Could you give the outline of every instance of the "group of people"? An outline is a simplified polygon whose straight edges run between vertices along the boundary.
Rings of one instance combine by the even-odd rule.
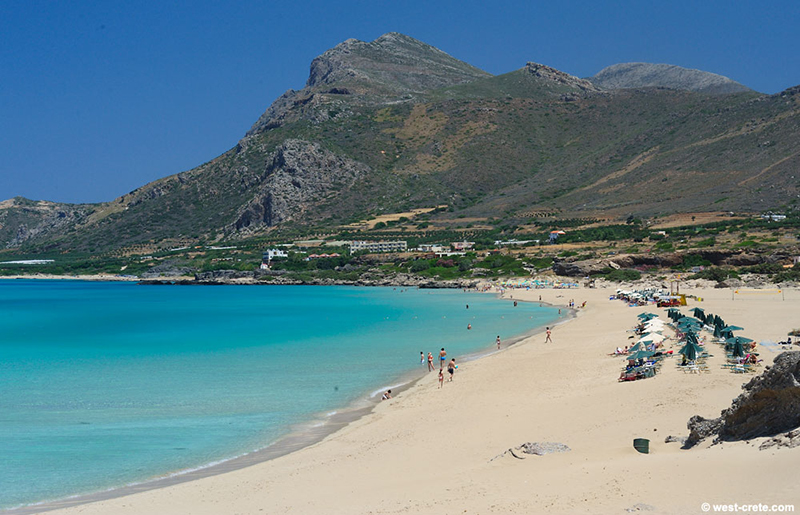
[[[439,370],[439,388],[443,387],[444,379],[445,362],[447,361],[447,353],[444,348],[441,348],[439,355],[439,361],[440,365]],[[425,364],[427,362],[428,372],[435,370],[433,353],[429,352],[426,359],[424,352],[420,351],[420,364]],[[449,375],[449,381],[452,382],[455,370],[459,367],[456,365],[455,358],[451,358],[447,365],[446,369]],[[499,335],[497,340],[499,349]]]

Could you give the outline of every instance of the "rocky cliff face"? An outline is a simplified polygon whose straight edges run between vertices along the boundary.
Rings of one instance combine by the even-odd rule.
[[[319,202],[332,199],[343,189],[352,186],[357,179],[368,173],[369,168],[361,163],[336,155],[322,148],[319,144],[298,140],[286,140],[272,156],[261,176],[261,184],[256,195],[240,212],[234,224],[236,231],[250,231],[272,226],[282,222],[302,218],[304,214],[314,209]]]
[[[752,91],[745,86],[726,77],[713,73],[666,64],[636,63],[622,63],[607,67],[589,79],[596,85],[604,89],[640,88],[645,87],[661,87],[680,90],[694,91],[712,94],[725,94]]]
[[[62,204],[44,201],[32,201],[21,197],[17,197],[0,203],[0,245],[6,248],[14,248],[38,238],[56,237],[73,228],[85,218],[91,209],[90,205],[78,205]]]
[[[688,424],[690,435],[686,445],[690,447],[708,437],[715,436],[718,441],[745,440],[765,436],[773,436],[800,427],[800,352],[785,352],[776,357],[773,366],[743,386],[744,393],[733,400],[731,407],[723,411],[718,419],[708,419],[698,416],[692,417]]]

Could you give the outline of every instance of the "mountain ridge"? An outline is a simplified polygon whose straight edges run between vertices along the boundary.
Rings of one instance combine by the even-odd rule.
[[[692,69],[670,64],[655,63],[631,62],[615,64],[607,67],[588,79],[598,86],[608,90],[627,88],[656,87],[693,91],[710,94],[727,94],[753,91],[745,86],[724,76],[700,70]]]
[[[800,185],[790,172],[800,166],[800,85],[775,95],[761,95],[750,90],[714,95],[688,90],[647,87],[603,89],[595,83],[535,62],[495,77],[411,37],[390,33],[368,43],[349,39],[313,60],[305,88],[289,91],[274,101],[233,149],[191,170],[156,180],[110,202],[82,205],[59,204],[36,210],[21,201],[0,203],[0,246],[35,250],[67,250],[97,251],[155,242],[216,241],[250,237],[279,229],[324,232],[377,214],[447,204],[453,214],[439,213],[440,218],[505,216],[522,224],[530,212],[539,211],[564,216],[645,216],[694,210],[758,210],[796,207]]]

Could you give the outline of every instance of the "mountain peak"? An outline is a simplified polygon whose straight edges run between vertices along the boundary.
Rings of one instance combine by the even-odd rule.
[[[663,87],[672,89],[693,91],[711,94],[726,94],[753,91],[745,86],[724,76],[700,70],[686,68],[674,65],[634,62],[616,64],[603,69],[590,79],[595,85],[605,89],[614,89],[652,87]]]
[[[327,51],[312,61],[307,87],[316,87],[336,84],[365,90],[377,88],[392,93],[416,93],[463,83],[491,75],[453,57],[438,49],[409,36],[394,31],[383,35],[371,42],[349,39]]]

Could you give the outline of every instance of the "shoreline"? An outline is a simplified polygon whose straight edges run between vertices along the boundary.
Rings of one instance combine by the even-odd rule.
[[[437,390],[437,380],[425,374],[392,400],[375,404],[371,411],[314,444],[287,455],[224,474],[63,510],[63,514],[199,513],[218,513],[220,506],[237,513],[286,512],[349,514],[418,512],[423,513],[613,513],[643,504],[655,513],[697,513],[701,502],[728,504],[747,502],[800,503],[800,497],[790,476],[781,472],[791,468],[800,455],[797,449],[758,451],[762,438],[747,442],[704,443],[691,450],[680,450],[680,444],[662,443],[667,435],[685,436],[687,420],[693,415],[716,416],[740,392],[742,384],[753,377],[730,373],[719,366],[726,358],[717,345],[710,346],[709,374],[682,374],[671,357],[654,378],[626,383],[616,382],[622,362],[608,354],[625,342],[640,310],[657,312],[665,319],[665,309],[651,306],[632,308],[608,297],[609,289],[567,291],[560,290],[507,290],[517,300],[534,301],[537,294],[554,306],[567,302],[565,296],[588,301],[587,307],[558,325],[551,344],[544,344],[533,334],[502,352],[491,353],[460,368],[454,381]],[[780,340],[793,326],[800,290],[786,290],[786,301],[773,295],[757,295],[731,300],[728,290],[690,289],[685,292],[704,299],[681,308],[685,312],[698,305],[748,329],[742,333],[764,343],[760,350],[766,367],[781,350],[766,343]],[[572,451],[543,457],[493,459],[506,449],[527,441],[564,442]],[[639,454],[631,447],[631,440],[644,437],[650,439],[650,454]],[[745,476],[748,489],[736,488]],[[636,489],[630,487],[633,478],[639,479]]]
[[[160,489],[232,472],[276,459],[315,445],[361,419],[370,416],[381,403],[380,392],[389,389],[393,389],[393,399],[411,389],[430,374],[426,365],[422,371],[416,370],[401,374],[394,385],[383,385],[376,390],[365,390],[364,395],[345,406],[337,407],[312,415],[309,420],[293,425],[287,433],[261,448],[192,468],[173,472],[167,474],[114,488],[4,509],[0,509],[0,514],[19,515],[41,513],[124,497],[143,492]],[[502,350],[496,350],[491,342],[486,349],[475,351],[459,357],[460,363],[473,362],[507,350],[531,337],[543,333],[544,324],[550,323],[556,325],[576,319],[577,310],[566,308],[568,313],[560,315],[554,322],[545,322],[523,333],[504,340]],[[494,295],[496,301],[509,301],[501,291],[483,291],[478,293]],[[544,302],[539,302],[540,306],[556,307]],[[64,280],[80,280],[65,275]],[[521,302],[534,303],[529,300],[516,299]],[[102,281],[106,279],[97,278],[93,281]],[[40,279],[53,279],[49,277]]]

